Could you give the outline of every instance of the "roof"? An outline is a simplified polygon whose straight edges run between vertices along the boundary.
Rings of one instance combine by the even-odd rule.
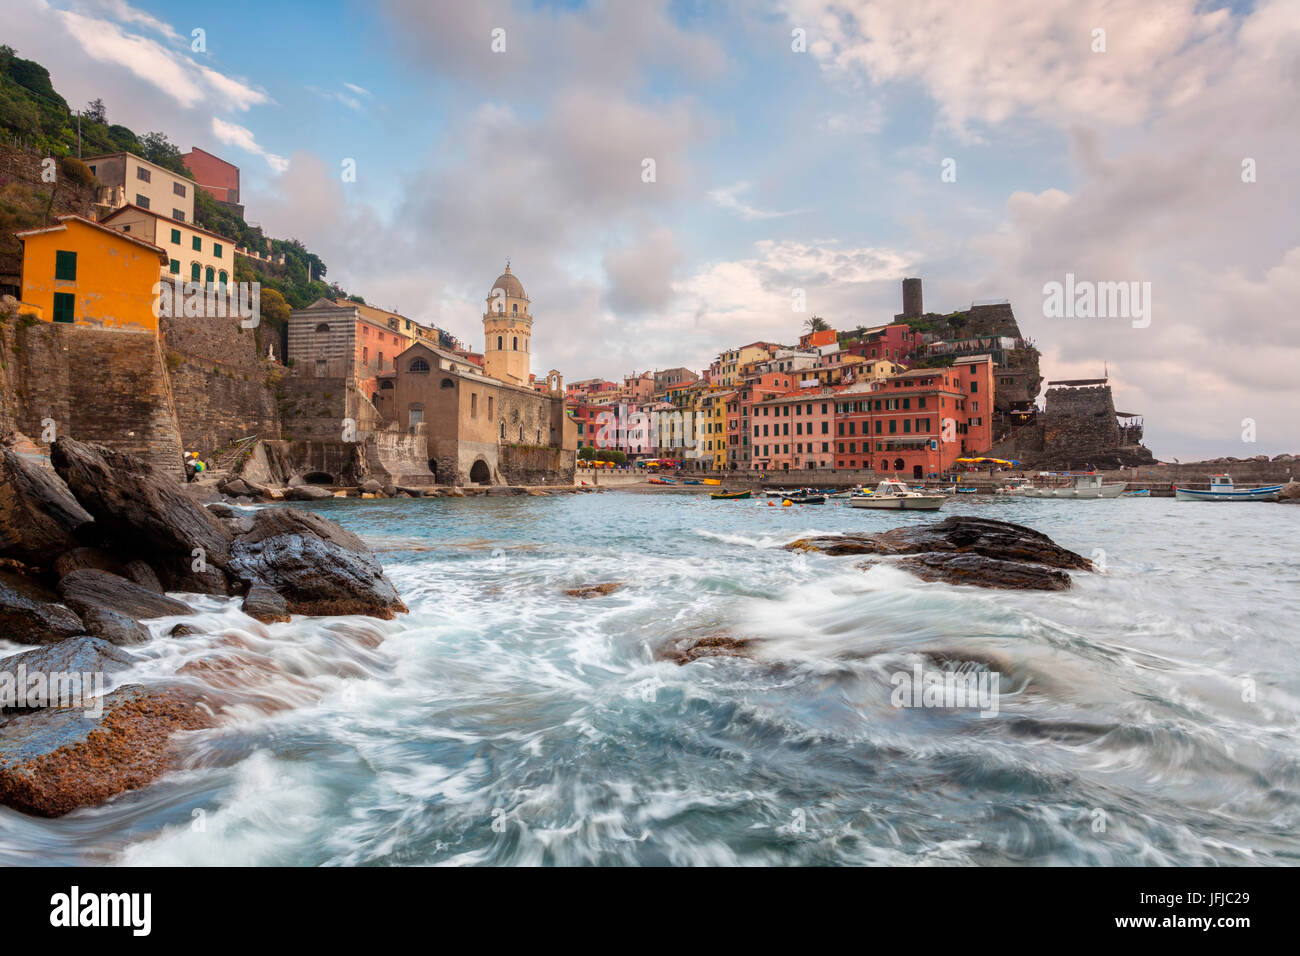
[[[511,273],[509,264],[507,264],[504,273],[496,279],[492,287],[492,294],[498,288],[502,290],[504,294],[511,297],[527,299],[522,283]]]
[[[71,220],[102,231],[115,237],[138,245],[158,255],[161,261],[165,263],[169,262],[169,255],[164,249],[143,239],[75,214],[66,214],[58,217],[60,225],[16,232],[15,236],[21,240],[44,234],[63,231],[67,229],[66,223]]]
[[[174,219],[155,211],[141,207],[133,203],[126,203],[99,221],[106,224],[128,210],[133,210],[153,217],[223,241],[232,244],[232,248],[236,242],[234,238],[213,232],[193,223]]]

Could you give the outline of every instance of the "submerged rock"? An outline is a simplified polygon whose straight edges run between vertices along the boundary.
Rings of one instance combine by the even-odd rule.
[[[0,636],[22,644],[53,644],[84,633],[81,620],[75,612],[62,604],[58,596],[35,580],[9,570],[0,570]]]
[[[1065,570],[1093,570],[1089,559],[1060,546],[1039,531],[1009,522],[965,516],[953,516],[933,524],[904,527],[882,532],[804,538],[787,545],[788,550],[821,552],[830,555],[861,555],[904,556],[897,564],[925,580],[999,588],[1054,590],[1068,589],[1073,582]]]
[[[0,673],[16,675],[20,666],[25,668],[27,673],[62,674],[108,673],[123,669],[136,659],[133,655],[98,637],[81,635],[56,643],[15,654],[0,660]]]
[[[147,628],[132,617],[106,607],[86,607],[81,615],[86,633],[118,646],[141,644],[150,641],[150,634]]]
[[[329,489],[324,487],[311,485],[301,485],[289,489],[286,493],[287,500],[302,501],[312,501],[328,499],[333,497],[333,492]]]
[[[704,637],[686,637],[668,643],[659,648],[655,654],[656,659],[673,662],[681,666],[699,659],[709,657],[748,657],[753,640],[747,639],[739,639],[721,635],[712,635]]]
[[[94,569],[79,569],[65,576],[58,583],[59,594],[68,605],[80,613],[95,608],[106,608],[137,619],[142,619],[192,613],[193,609],[185,603],[145,588],[121,576]]]
[[[149,688],[130,684],[99,699],[103,714],[89,717],[84,707],[47,708],[0,718],[0,803],[40,816],[56,817],[82,806],[100,803],[118,794],[150,784],[170,766],[170,740],[176,732],[211,726],[212,713],[191,695],[177,688]]]
[[[570,597],[585,598],[590,598],[607,595],[623,587],[623,582],[614,581],[600,584],[584,586],[567,589],[563,592]]]
[[[362,614],[387,619],[407,610],[374,554],[357,536],[316,514],[289,508],[270,508],[255,513],[253,531],[234,539],[228,571],[249,587],[263,583],[283,597],[291,613],[315,615]]]
[[[243,602],[241,608],[245,613],[263,623],[276,623],[290,621],[290,616],[287,603],[281,595],[271,588],[263,584],[253,584]]]
[[[77,546],[76,531],[94,519],[78,502],[57,476],[26,460],[14,451],[6,449],[0,457],[0,557],[13,558],[26,564],[49,567],[57,556]]]

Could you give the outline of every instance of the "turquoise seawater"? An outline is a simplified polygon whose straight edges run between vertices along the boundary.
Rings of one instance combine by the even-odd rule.
[[[228,713],[222,725],[184,739],[184,766],[147,789],[49,821],[0,808],[0,862],[319,865],[512,864],[1285,865],[1300,862],[1300,575],[1294,559],[1300,507],[1145,499],[1076,502],[972,497],[950,500],[944,510],[1023,522],[1104,566],[1061,593],[1010,592],[924,583],[888,564],[861,570],[861,558],[791,554],[780,546],[808,533],[877,530],[936,519],[839,506],[770,508],[765,501],[715,502],[701,495],[612,493],[573,497],[330,501],[313,507],[369,541],[412,611],[396,620],[304,619],[266,627],[239,613],[237,602],[194,597],[204,634],[154,640],[120,682],[171,679],[177,673],[223,687]],[[896,708],[891,677],[938,658],[1000,674],[997,714],[966,708]],[[680,666],[654,657],[665,641],[712,634],[752,640],[750,658],[714,658]],[[586,600],[565,596],[564,588],[620,581],[613,594]],[[176,619],[150,623],[160,636]]]

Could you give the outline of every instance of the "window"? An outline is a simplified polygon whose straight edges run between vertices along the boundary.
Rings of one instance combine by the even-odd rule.
[[[368,348],[363,346],[362,355],[363,363],[368,363],[369,359],[368,358]]]
[[[205,269],[205,282],[209,285],[213,283],[215,278],[214,269],[210,266]]]
[[[443,389],[449,389],[455,387],[455,381],[451,378],[444,378],[439,385]]]
[[[408,371],[415,373],[427,373],[431,370],[428,363],[424,358],[416,357],[408,364]]]
[[[172,214],[172,218],[178,221],[185,221],[185,214],[183,210],[173,209]]]
[[[518,305],[519,304],[516,303],[512,304],[512,313],[514,314],[518,314]]]
[[[137,175],[137,179],[146,182],[151,182],[151,171],[141,166],[136,166]]]
[[[136,197],[135,204],[141,208],[148,210],[150,206],[149,198],[141,194],[137,194]]]
[[[218,258],[222,258],[222,248],[221,244],[215,243],[213,245],[213,253],[214,257]]]
[[[384,353],[380,352],[377,355],[377,368],[381,371],[385,368],[385,362]]]
[[[75,295],[70,293],[60,293],[56,292],[53,296],[53,321],[57,323],[73,323],[75,319]]]
[[[471,404],[470,411],[471,417],[477,417],[477,410],[478,406],[477,397],[477,393],[471,393]]]
[[[180,271],[180,261],[172,258],[169,263],[169,272],[173,275],[179,275]]]
[[[73,251],[57,250],[55,264],[55,280],[76,281],[77,252]]]
[[[497,344],[497,350],[503,350],[503,337],[498,335]]]
[[[181,233],[179,229],[170,229],[170,243],[179,245],[181,242]]]
[[[408,425],[413,426],[423,423],[423,406],[419,403],[412,403],[408,409]]]
[[[494,417],[493,413],[494,409],[494,400],[492,396],[489,395],[487,405],[487,416],[489,420]]]
[[[187,196],[187,188],[184,184],[177,182],[173,182],[173,188],[174,194],[183,197]]]
[[[197,262],[191,264],[191,270],[190,279],[194,282],[199,282],[201,278],[201,267]]]
[[[512,340],[512,350],[518,351],[518,338],[516,335]]]
[[[970,383],[971,387],[971,393],[973,394],[978,392],[978,381],[973,379],[972,379]],[[972,369],[972,373],[975,371]]]
[[[315,328],[315,333],[329,333],[330,329],[329,325],[326,323],[319,323]]]
[[[202,251],[202,244],[201,237],[197,235],[192,237],[192,249],[196,251]]]

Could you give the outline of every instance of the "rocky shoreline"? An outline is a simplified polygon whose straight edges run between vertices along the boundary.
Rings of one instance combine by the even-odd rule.
[[[249,516],[223,504],[201,505],[179,484],[133,456],[62,437],[50,449],[54,475],[6,449],[0,462],[0,619],[8,639],[37,647],[0,660],[0,677],[5,694],[0,707],[0,802],[35,815],[56,816],[148,784],[170,766],[172,736],[215,724],[220,706],[188,686],[129,684],[107,693],[78,684],[75,707],[56,698],[53,675],[103,676],[128,666],[135,657],[127,648],[152,640],[142,620],[193,613],[193,607],[165,592],[184,592],[242,598],[242,610],[263,623],[289,620],[289,615],[363,615],[387,620],[407,610],[374,554],[358,537],[317,514],[286,507],[266,509]],[[180,623],[168,637],[191,632]]]

